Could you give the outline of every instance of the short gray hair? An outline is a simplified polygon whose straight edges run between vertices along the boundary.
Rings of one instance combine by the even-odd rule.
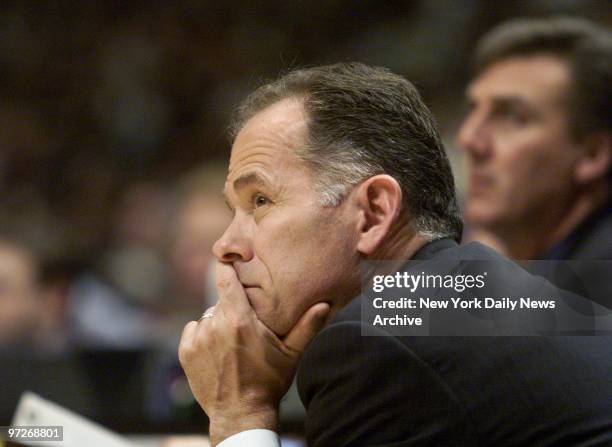
[[[246,122],[260,111],[284,99],[295,97],[302,100],[307,114],[307,130],[306,145],[297,153],[313,171],[318,191],[321,195],[322,204],[332,206],[339,204],[352,187],[364,180],[378,174],[387,174],[395,178],[401,186],[403,195],[402,214],[410,216],[414,229],[431,240],[448,237],[460,240],[463,226],[456,198],[453,175],[433,117],[410,82],[384,68],[368,66],[360,63],[342,63],[292,71],[276,80],[260,87],[245,99],[238,109],[232,127],[234,138]]]

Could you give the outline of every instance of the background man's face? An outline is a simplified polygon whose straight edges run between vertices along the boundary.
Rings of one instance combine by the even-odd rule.
[[[569,134],[566,109],[570,75],[568,68],[562,61],[550,56],[514,57],[495,63],[479,75],[468,88],[469,111],[461,127],[458,138],[459,146],[466,152],[470,171],[466,218],[472,225],[489,227],[528,224],[530,220],[548,213],[556,206],[563,207],[570,198],[573,190],[573,167],[579,153]]]
[[[33,262],[26,253],[12,246],[0,243],[0,345],[17,341],[30,337],[34,325],[38,320],[41,303],[37,302],[37,295],[35,273]]]
[[[176,232],[176,239],[173,247],[172,258],[174,270],[177,277],[178,289],[189,304],[196,304],[200,309],[204,297],[206,305],[213,305],[216,297],[202,296],[210,287],[206,282],[212,258],[211,249],[214,243],[224,231],[228,224],[230,218],[227,208],[217,194],[207,193],[199,193],[194,195],[181,206],[177,213],[175,234]]]
[[[225,189],[228,203],[235,213],[232,222],[213,248],[218,260],[232,263],[251,303],[259,318],[278,335],[285,335],[308,307],[319,301],[336,301],[358,291],[358,258],[353,221],[349,208],[343,204],[337,207],[323,207],[318,204],[318,195],[314,190],[310,170],[296,154],[296,149],[303,147],[306,128],[306,119],[301,102],[295,99],[287,99],[268,107],[246,123],[234,142]]]

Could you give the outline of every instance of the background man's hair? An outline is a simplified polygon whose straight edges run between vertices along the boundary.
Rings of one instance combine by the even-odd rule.
[[[416,231],[432,240],[447,237],[459,240],[463,226],[456,198],[454,180],[434,119],[411,83],[386,69],[357,63],[341,63],[332,65],[295,70],[255,90],[238,108],[232,129],[234,138],[247,120],[267,107],[283,99],[294,97],[302,99],[308,119],[306,145],[298,154],[312,169],[317,189],[321,195],[323,205],[336,206],[352,187],[369,177],[383,173],[394,177],[401,186],[403,197],[402,214],[410,217]]]
[[[475,68],[477,75],[496,62],[513,57],[549,54],[566,62],[570,70],[572,86],[569,93],[568,114],[570,129],[573,136],[578,138],[595,131],[612,131],[612,35],[609,30],[595,25],[585,19],[562,17],[539,19],[517,19],[506,22],[493,29],[480,40],[475,56]]]

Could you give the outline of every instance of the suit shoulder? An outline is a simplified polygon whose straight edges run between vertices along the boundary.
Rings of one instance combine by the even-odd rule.
[[[607,215],[596,223],[577,245],[571,257],[574,259],[608,260],[612,260],[612,212],[608,212]]]
[[[478,445],[462,405],[440,375],[433,369],[400,338],[386,335],[381,331],[355,321],[341,321],[333,324],[320,333],[306,350],[298,371],[298,387],[301,398],[307,410],[307,437],[311,446],[346,445],[381,445],[401,440],[410,446],[412,441],[427,439],[427,445],[448,445],[443,441],[452,439],[456,446]]]

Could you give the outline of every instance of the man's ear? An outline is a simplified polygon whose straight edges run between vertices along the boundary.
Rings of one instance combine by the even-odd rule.
[[[604,177],[608,174],[612,161],[612,134],[605,132],[600,132],[585,137],[584,142],[584,149],[576,165],[575,172],[575,179],[578,184],[587,184]]]
[[[358,186],[354,192],[354,200],[360,211],[360,219],[358,223],[358,235],[357,250],[366,256],[374,253],[392,230],[393,225],[397,220],[400,214],[402,203],[402,192],[399,183],[392,176],[381,174],[369,178]]]

